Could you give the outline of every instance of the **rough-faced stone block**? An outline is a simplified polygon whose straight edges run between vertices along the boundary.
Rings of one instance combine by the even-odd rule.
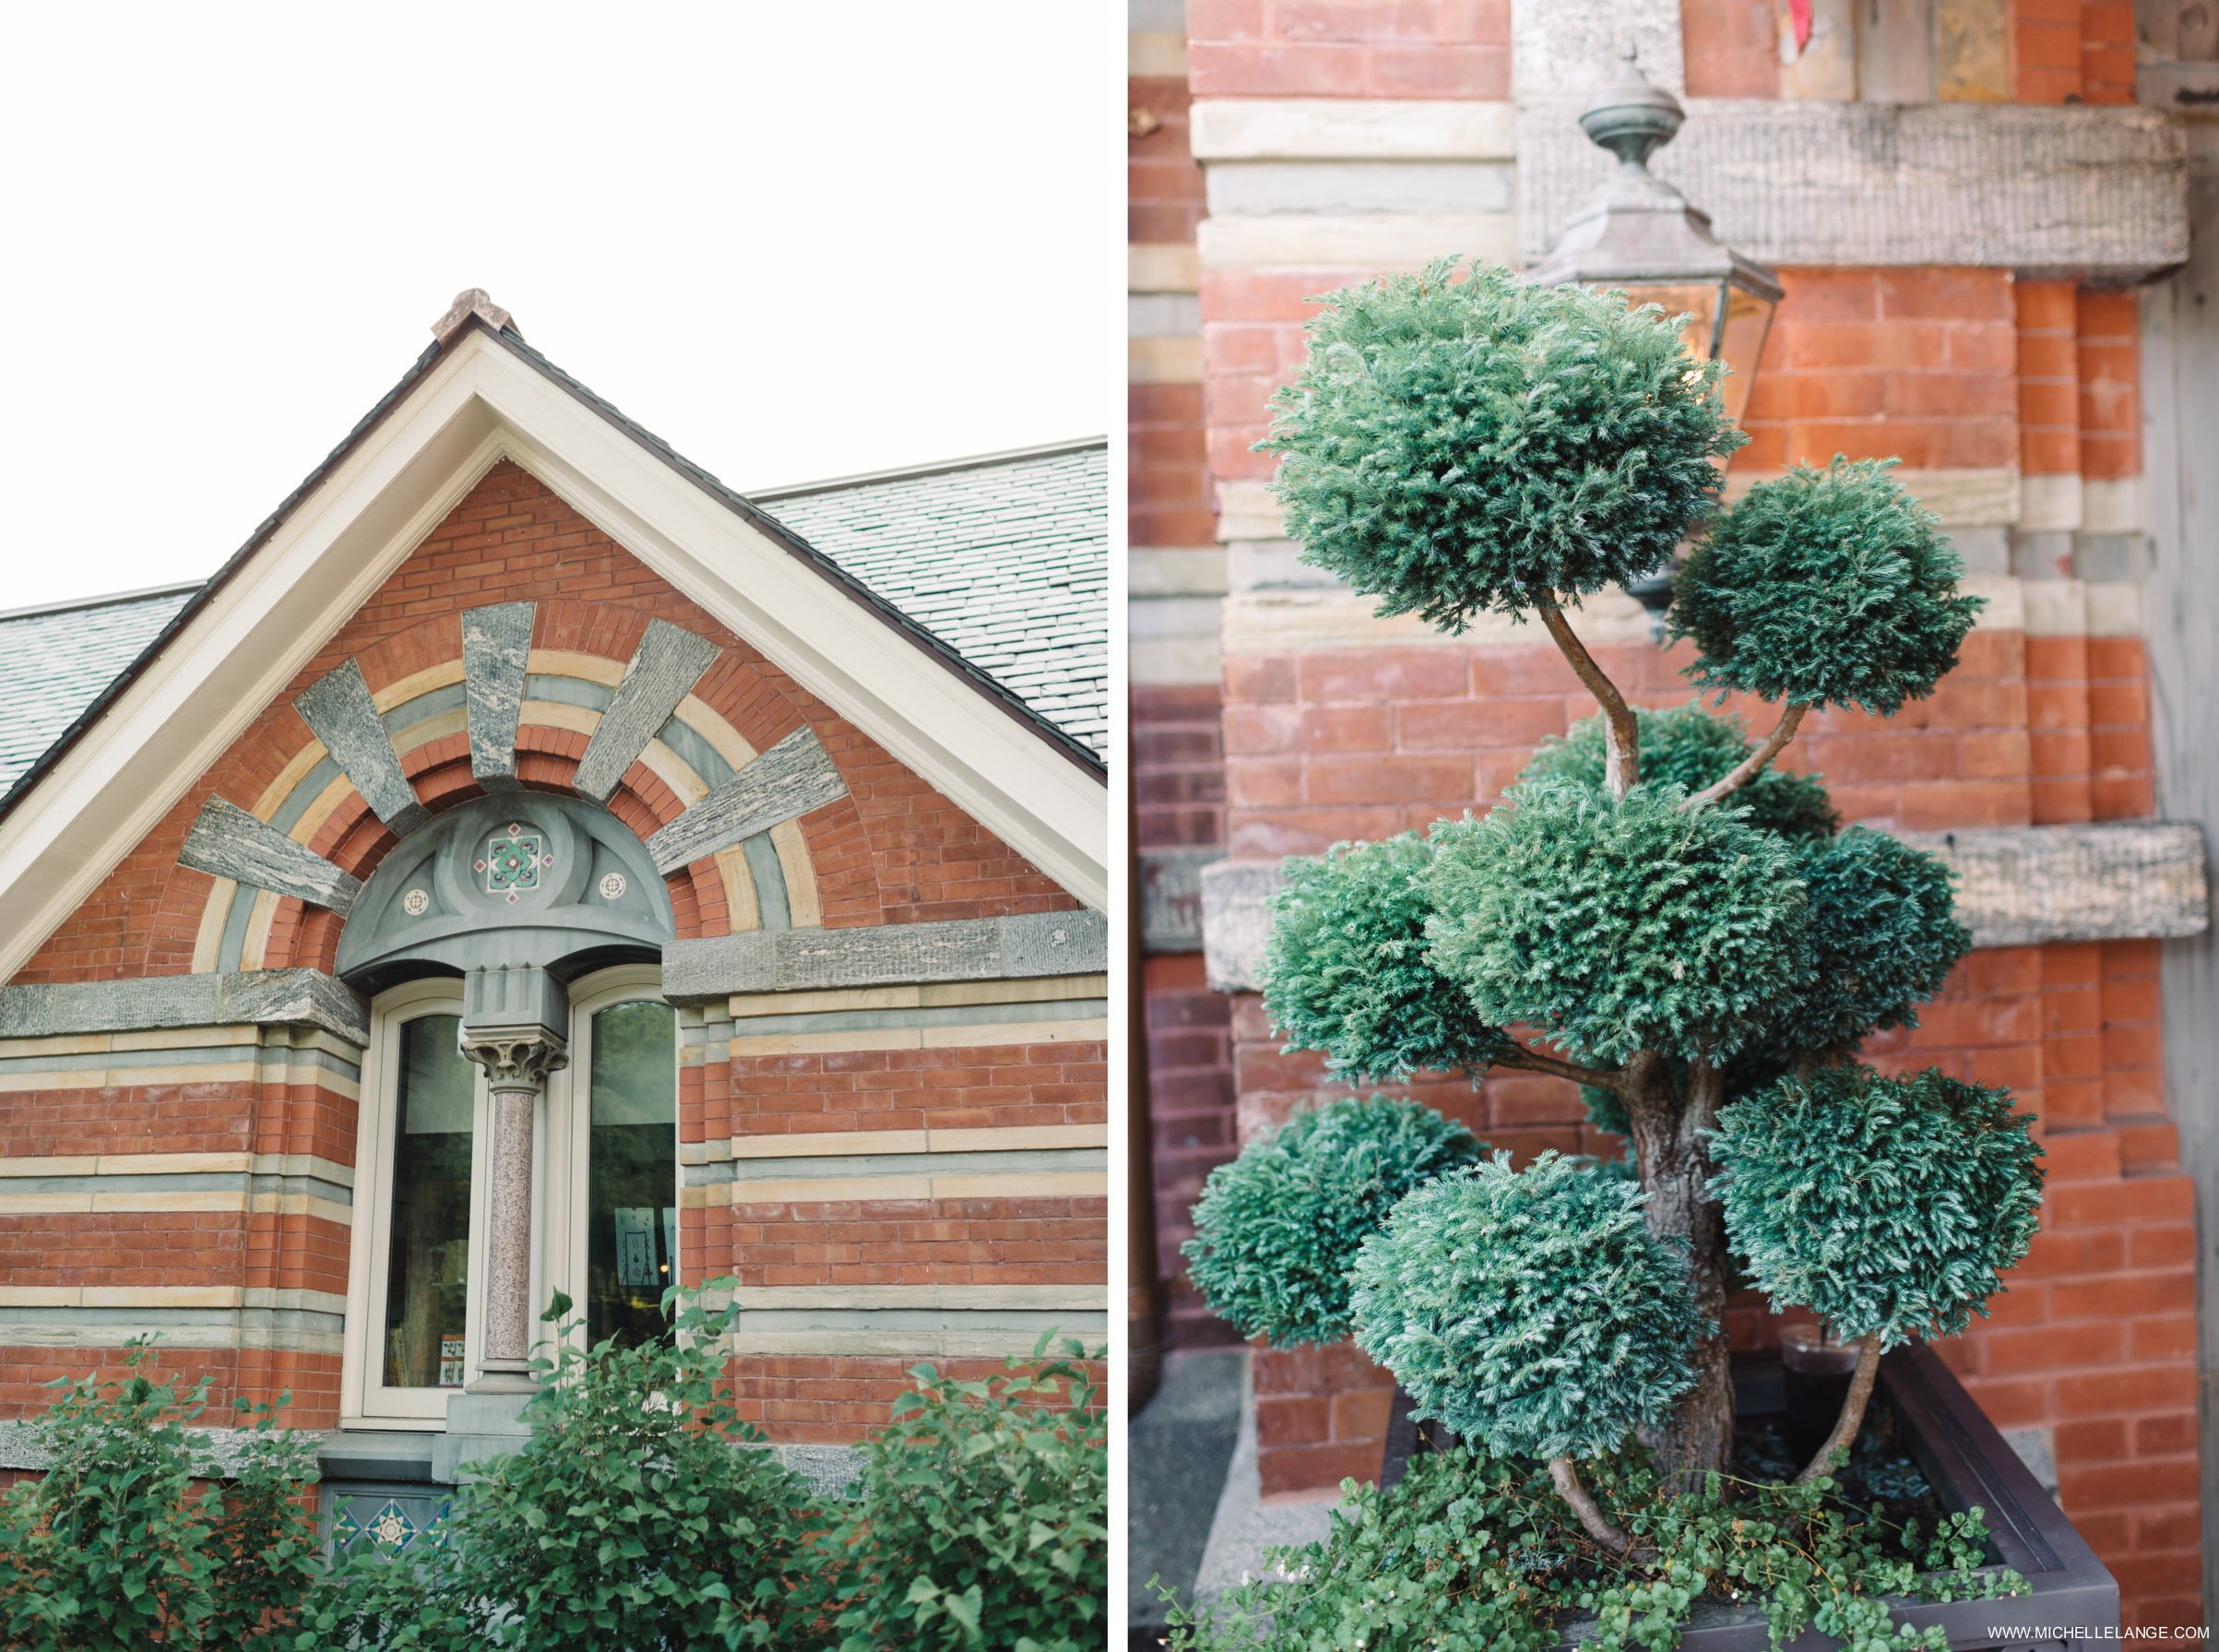
[[[368,1044],[368,1013],[363,1000],[346,985],[314,969],[288,969],[145,978],[103,981],[0,987],[0,1038],[48,1037],[86,1033],[248,1024],[315,1028],[360,1047]]]
[[[2201,829],[2189,823],[2118,823],[1898,834],[1904,841],[1942,860],[1957,876],[1955,912],[1980,948],[2132,938],[2170,938],[2201,933],[2211,924],[2211,896]],[[1224,862],[1202,873],[1204,947],[1209,984],[1223,992],[1257,991],[1271,925],[1270,897],[1285,884],[1279,862]]]
[[[398,835],[405,836],[432,818],[408,779],[356,660],[349,658],[295,698],[294,707],[374,813]]]
[[[1096,973],[1108,970],[1108,926],[1104,913],[1083,909],[1067,911],[1015,915],[993,921],[1000,928],[1003,954],[1002,975],[1016,978]]]
[[[846,783],[813,731],[803,728],[787,735],[647,839],[658,869],[666,874],[842,797],[848,792]]]
[[[259,889],[294,897],[344,917],[362,892],[362,882],[271,826],[222,799],[212,798],[204,805],[179,855],[181,864]]]
[[[860,929],[763,931],[672,943],[663,952],[663,991],[671,1002],[703,1002],[733,994],[919,982],[1018,979],[1103,972],[1107,969],[1108,924],[1104,913],[1086,909],[980,920],[886,925]]]
[[[1972,267],[2106,281],[2136,280],[2182,263],[2188,253],[2186,143],[2181,128],[2158,111],[2131,107],[1689,101],[1686,125],[1651,164],[1711,217],[1716,234],[1741,252],[1776,267]],[[1566,220],[1604,184],[1613,162],[1579,130],[1576,101],[1521,101],[1518,151],[1522,254],[1535,260],[1554,244]]]
[[[591,739],[572,786],[579,794],[605,803],[628,769],[718,656],[717,645],[665,621],[651,621]]]
[[[516,747],[536,604],[528,601],[492,605],[466,612],[462,619],[467,716],[473,775],[488,791],[516,790]]]

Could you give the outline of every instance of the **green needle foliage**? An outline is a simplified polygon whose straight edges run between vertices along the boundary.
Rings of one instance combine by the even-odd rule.
[[[1810,974],[1808,903],[1792,852],[1779,838],[1750,827],[1730,808],[1683,809],[1678,785],[1637,786],[1618,802],[1560,780],[1517,786],[1489,816],[1438,827],[1430,956],[1440,971],[1460,982],[1484,1020],[1539,1026],[1582,1057],[1621,1062],[1645,1047],[1683,1058],[1730,1055],[1765,1032],[1782,982],[1799,983]]]
[[[1711,1150],[1729,1235],[1752,1280],[1778,1305],[1813,1309],[1839,1338],[1880,1336],[1887,1348],[1924,1336],[1958,1334],[2001,1286],[2000,1275],[2023,1258],[2036,1224],[2042,1181],[2030,1115],[2015,1112],[2008,1093],[1963,1083],[1934,1070],[1890,1078],[1861,1066],[1843,1064],[1802,1078],[1791,1077],[1723,1110]]]
[[[1249,1143],[1235,1159],[1212,1171],[1194,1212],[1195,1236],[1182,1246],[1191,1277],[1216,1313],[1248,1337],[1262,1335],[1275,1346],[1335,1342],[1349,1334],[1349,1268],[1359,1249],[1409,1191],[1473,1165],[1485,1149],[1464,1126],[1417,1102],[1381,1097],[1367,1100],[1346,1099],[1295,1114],[1274,1134]]]
[[[1916,1006],[1940,991],[1951,970],[1971,948],[1971,934],[1955,921],[1949,870],[1939,860],[1882,833],[1854,826],[1838,837],[1805,850],[1800,874],[1810,897],[1813,971],[1807,986],[1791,996],[1770,1041],[1783,1051],[1828,1056],[1847,1052],[1876,1029],[1917,1026]]]
[[[1323,1540],[1266,1554],[1266,1575],[1244,1582],[1201,1610],[1177,1605],[1173,1589],[1155,1585],[1171,1607],[1166,1645],[1174,1652],[1311,1652],[1322,1647],[1364,1647],[1370,1652],[1549,1652],[1569,1634],[1591,1652],[1677,1646],[1691,1606],[1705,1596],[1720,1608],[1757,1606],[1775,1650],[1810,1630],[1838,1639],[1847,1652],[1941,1651],[1949,1643],[1940,1625],[1917,1632],[1892,1621],[1891,1601],[1948,1601],[2025,1593],[2023,1578],[1983,1564],[1987,1532],[1979,1509],[1944,1515],[1931,1531],[1880,1519],[1842,1499],[1830,1481],[1806,1486],[1745,1484],[1715,1474],[1694,1495],[1679,1494],[1637,1461],[1608,1457],[1587,1468],[1598,1500],[1655,1558],[1636,1567],[1599,1554],[1551,1489],[1545,1470],[1468,1445],[1412,1458],[1406,1477],[1389,1492],[1348,1480]]]
[[[1434,1418],[1499,1454],[1542,1458],[1593,1456],[1616,1449],[1637,1426],[1657,1420],[1695,1380],[1690,1352],[1706,1328],[1691,1304],[1685,1258],[1650,1232],[1642,1215],[1647,1197],[1631,1182],[1545,1151],[1523,1173],[1511,1171],[1508,1153],[1411,1193],[1359,1253],[1352,1277],[1357,1343],[1412,1395],[1415,1416]]]
[[[1479,1018],[1463,987],[1442,976],[1429,958],[1425,932],[1435,850],[1428,838],[1412,832],[1368,845],[1337,845],[1323,857],[1289,860],[1287,886],[1275,898],[1276,920],[1263,971],[1265,1008],[1294,1048],[1323,1051],[1337,1076],[1395,1081],[1421,1069],[1483,1069],[1503,1047],[1501,1032]]]
[[[1635,708],[1639,772],[1644,784],[1678,784],[1690,793],[1700,791],[1729,772],[1753,748],[1741,720],[1691,702],[1679,707],[1658,710]],[[1839,819],[1819,778],[1769,767],[1732,795],[1731,805],[1746,811],[1746,822],[1751,826],[1798,841],[1826,839],[1839,829]],[[1606,747],[1603,719],[1599,714],[1576,722],[1566,736],[1549,738],[1520,775],[1523,782],[1562,779],[1601,796],[1605,787]]]
[[[1689,362],[1675,323],[1652,305],[1630,310],[1621,296],[1567,287],[1521,285],[1506,269],[1477,267],[1461,282],[1450,260],[1332,294],[1312,324],[1307,366],[1275,399],[1276,422],[1260,450],[1281,455],[1275,488],[1306,559],[1382,601],[1382,615],[1412,612],[1454,631],[1482,612],[1516,612],[1552,592],[1582,595],[1655,572],[1708,508],[1718,481],[1714,463],[1743,444],[1718,399],[1718,365]]]
[[[1671,623],[1674,635],[1694,638],[1701,654],[1688,673],[1698,683],[1811,707],[1852,705],[1892,717],[1907,698],[1924,698],[1950,668],[1982,601],[1955,593],[1963,565],[1935,519],[1891,475],[1895,461],[1837,460],[1823,472],[1804,467],[1760,484],[1714,523],[1676,577]]]

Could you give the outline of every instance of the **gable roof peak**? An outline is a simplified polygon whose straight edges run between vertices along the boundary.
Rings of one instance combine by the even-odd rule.
[[[432,325],[431,329],[439,344],[445,345],[464,327],[472,315],[479,317],[496,334],[504,328],[515,329],[511,313],[493,303],[485,289],[473,287],[457,293],[446,312]]]

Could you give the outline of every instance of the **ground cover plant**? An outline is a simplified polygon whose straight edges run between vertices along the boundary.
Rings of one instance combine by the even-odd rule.
[[[1441,1166],[1396,1199],[1376,1198],[1293,1254],[1303,1278],[1347,1280],[1347,1311],[1290,1318],[1254,1288],[1290,1242],[1260,1192],[1299,1120],[1212,1175],[1187,1252],[1205,1295],[1239,1329],[1279,1342],[1354,1337],[1418,1402],[1473,1443],[1486,1474],[1536,1474],[1591,1554],[1611,1556],[1651,1622],[1659,1599],[1682,1612],[1759,1528],[1773,1558],[1758,1569],[1797,1628],[1836,1595],[1774,1566],[1778,1546],[1820,1543],[1837,1464],[1857,1437],[1881,1351],[1922,1334],[1958,1331],[2026,1251],[2040,1194],[2039,1149],[2009,1096],[1931,1074],[1889,1077],[1855,1059],[1872,1032],[1910,1025],[1969,946],[1942,864],[1881,832],[1841,825],[1819,778],[1776,767],[1807,718],[1838,707],[1891,717],[1950,671],[1978,607],[1939,527],[1879,461],[1794,469],[1721,505],[1719,462],[1742,444],[1718,397],[1719,366],[1687,357],[1678,319],[1604,291],[1521,285],[1504,270],[1439,266],[1328,295],[1300,374],[1275,398],[1276,487],[1305,559],[1381,602],[1454,632],[1488,612],[1539,624],[1597,703],[1597,713],[1545,747],[1489,814],[1291,863],[1262,970],[1265,1007],[1293,1050],[1317,1050],[1344,1081],[1502,1067],[1572,1079],[1628,1141],[1632,1176],[1574,1160]],[[1787,1484],[1758,1492],[1728,1477],[1734,1420],[1722,1312],[1732,1262],[1780,1308],[1810,1309],[1860,1354],[1834,1436]],[[1584,598],[1668,568],[1681,551],[1669,624],[1693,684],[1776,707],[1761,740],[1711,705],[1636,708],[1584,644],[1570,616]],[[1535,1611],[1569,1601],[1473,1554],[1471,1577]],[[1858,1599],[1903,1582],[1898,1555],[1848,1565]],[[1415,1517],[1394,1498],[1361,1504],[1377,1522]]]

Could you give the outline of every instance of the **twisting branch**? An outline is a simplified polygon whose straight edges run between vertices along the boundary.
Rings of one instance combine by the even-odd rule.
[[[1683,800],[1682,810],[1716,802],[1753,778],[1790,743],[1808,707],[1800,704],[1790,704],[1785,708],[1771,735],[1759,747],[1713,784]]]
[[[1542,623],[1580,679],[1598,701],[1606,719],[1606,786],[1612,799],[1621,798],[1639,779],[1637,723],[1633,712],[1615,684],[1594,660],[1552,597],[1543,595],[1535,600]]]
[[[1495,1058],[1495,1064],[1561,1077],[1584,1085],[1617,1092],[1624,1087],[1625,1076],[1622,1070],[1593,1068],[1536,1050],[1513,1039],[1509,1040],[1508,1048]]]
[[[1569,1456],[1558,1456],[1549,1460],[1549,1468],[1555,1489],[1590,1536],[1610,1551],[1638,1563],[1655,1559],[1655,1550],[1636,1547],[1632,1537],[1610,1521],[1581,1481]]]
[[[1796,1484],[1808,1483],[1832,1472],[1834,1454],[1849,1449],[1856,1440],[1875,1384],[1881,1349],[1881,1335],[1874,1333],[1860,1339],[1857,1362],[1839,1416],[1829,1437],[1798,1477]]]

